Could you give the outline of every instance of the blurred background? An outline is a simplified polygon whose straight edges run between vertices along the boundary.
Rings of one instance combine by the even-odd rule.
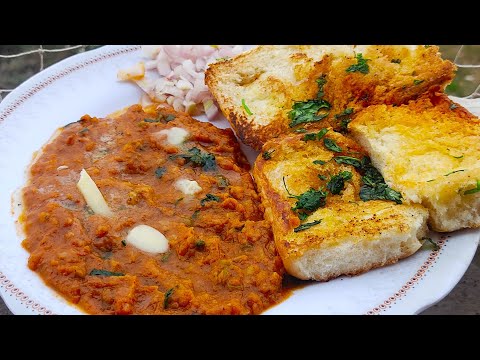
[[[0,97],[5,97],[9,92],[29,78],[45,68],[70,56],[100,47],[102,45],[0,45]]]
[[[61,60],[77,53],[91,50],[99,47],[102,45],[0,45],[0,96],[5,97],[9,91],[13,89],[27,79],[43,69]],[[448,94],[460,97],[468,96],[475,92],[480,83],[480,45],[439,45],[443,58],[456,61],[458,68],[457,75],[453,82],[448,86],[446,90]]]

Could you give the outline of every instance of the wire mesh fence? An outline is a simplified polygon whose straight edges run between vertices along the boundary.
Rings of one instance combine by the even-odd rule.
[[[63,59],[72,55],[94,49],[101,46],[99,45],[0,45],[0,103],[5,96],[16,88],[21,83],[45,68]],[[461,97],[476,98],[480,98],[480,45],[441,45],[440,48],[443,57],[452,61],[456,64],[458,68],[457,75],[453,82],[448,86],[446,90],[448,94]]]
[[[51,65],[70,56],[100,47],[100,45],[0,45],[0,101],[9,93],[24,81]]]

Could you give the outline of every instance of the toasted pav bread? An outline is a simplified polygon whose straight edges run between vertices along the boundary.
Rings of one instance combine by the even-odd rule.
[[[330,130],[324,136],[308,134],[290,135],[278,140],[266,142],[262,153],[256,160],[253,172],[265,209],[265,218],[271,222],[276,246],[288,273],[300,279],[312,279],[324,281],[343,275],[355,275],[371,269],[393,263],[416,252],[421,246],[419,239],[425,235],[428,212],[423,206],[401,204],[401,195],[388,187],[389,192],[396,201],[374,199],[363,178],[367,173],[349,163],[368,166],[364,151],[356,142]],[[362,201],[359,193],[374,200]]]
[[[437,47],[411,46],[380,46],[374,45],[360,46],[300,45],[284,46],[259,46],[232,59],[211,64],[206,72],[205,82],[216,99],[222,111],[242,141],[258,150],[268,140],[290,132],[300,126],[326,127],[326,123],[338,128],[344,111],[350,108],[356,112],[366,106],[373,104],[402,104],[417,97],[433,87],[443,89],[454,76],[455,67],[451,62],[442,60]],[[329,105],[321,107],[321,116],[314,120],[315,111],[309,115],[310,122],[302,122],[298,115],[291,113],[293,106],[298,103],[320,98],[324,99]]]
[[[434,230],[444,232],[465,228],[480,227],[480,123],[479,119],[441,93],[441,95],[426,97],[399,107],[384,105],[371,106],[359,113],[349,127],[351,135],[365,147],[370,155],[373,163],[383,175],[389,185],[400,191],[407,202],[420,203],[430,211],[429,225]]]

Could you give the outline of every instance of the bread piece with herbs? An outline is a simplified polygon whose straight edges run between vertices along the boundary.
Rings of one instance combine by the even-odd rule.
[[[388,185],[400,191],[404,196],[406,202],[419,203],[428,208],[430,214],[429,225],[433,230],[445,232],[466,228],[475,228],[480,226],[480,120],[444,95],[423,98],[406,105],[396,107],[384,105],[372,106],[359,113],[350,125],[350,132],[368,151],[374,164],[385,178]]]
[[[383,177],[373,166],[365,151],[355,142],[330,128],[317,131],[291,135],[267,142],[255,163],[253,174],[265,208],[265,218],[271,223],[276,246],[287,271],[292,275],[301,279],[312,279],[324,281],[343,275],[354,275],[395,262],[416,252],[421,246],[420,239],[425,235],[428,212],[423,206],[404,204],[402,193],[387,185]]]
[[[330,126],[345,133],[353,116],[364,107],[374,104],[403,104],[432,89],[441,90],[453,79],[455,67],[450,61],[442,60],[437,46],[349,45],[271,45],[257,47],[230,59],[211,64],[206,71],[205,81],[232,127],[243,142],[258,150],[270,139],[304,128],[321,128]]]

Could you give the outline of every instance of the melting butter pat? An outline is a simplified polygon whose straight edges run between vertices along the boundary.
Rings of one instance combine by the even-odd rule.
[[[179,145],[183,143],[185,141],[189,134],[185,129],[177,127],[173,127],[169,129],[160,130],[159,134],[166,135],[167,137],[167,142],[171,145]]]
[[[82,169],[79,180],[77,183],[77,187],[83,196],[88,205],[92,210],[96,214],[102,215],[108,217],[114,216],[112,211],[111,211],[96,184],[85,170],[86,169]]]
[[[165,236],[160,232],[154,228],[147,225],[139,225],[130,230],[126,238],[126,242],[134,246],[140,250],[150,253],[154,254],[163,253],[167,252],[169,248],[169,243]]]
[[[175,186],[175,187],[186,195],[193,195],[196,193],[201,191],[202,189],[196,181],[192,180],[181,179],[176,181]]]

